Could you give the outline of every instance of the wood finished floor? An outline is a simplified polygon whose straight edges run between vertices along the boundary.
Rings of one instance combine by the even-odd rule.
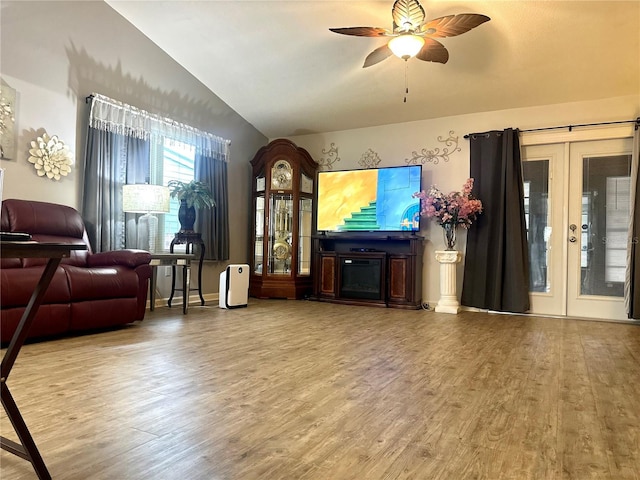
[[[7,381],[54,479],[166,480],[183,479],[221,480],[286,479],[325,480],[430,479],[640,479],[640,326],[632,325],[464,312],[458,316],[429,312],[346,306],[312,302],[252,299],[247,309],[221,310],[216,306],[192,307],[185,317],[178,308],[158,308],[141,323],[118,330],[26,345]],[[29,463],[4,451],[0,452],[0,477],[4,480],[35,479]],[[0,419],[1,434],[16,439],[3,410]]]

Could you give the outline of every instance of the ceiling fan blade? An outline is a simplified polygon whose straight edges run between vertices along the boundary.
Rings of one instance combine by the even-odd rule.
[[[456,36],[465,33],[474,28],[490,20],[490,17],[479,14],[458,14],[456,15],[450,15],[437,18],[426,23],[421,29],[421,33],[437,38]]]
[[[362,68],[365,68],[374,65],[382,61],[387,58],[393,54],[390,48],[386,44],[371,52],[366,58]]]
[[[392,8],[393,26],[393,31],[396,33],[402,31],[417,31],[424,21],[425,19],[425,11],[417,0],[396,0]]]
[[[375,37],[386,36],[392,34],[388,30],[380,27],[345,27],[343,28],[330,28],[329,30],[335,33],[346,35],[368,37]]]
[[[425,38],[425,43],[419,52],[416,56],[419,60],[435,62],[446,64],[449,58],[449,54],[446,48],[439,42],[431,38]]]

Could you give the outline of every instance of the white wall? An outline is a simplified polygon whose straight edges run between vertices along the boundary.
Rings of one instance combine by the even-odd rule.
[[[460,190],[469,175],[469,142],[463,138],[464,134],[494,130],[502,130],[510,127],[522,130],[554,126],[636,119],[640,114],[640,94],[636,96],[612,98],[596,101],[543,106],[448,117],[421,121],[352,130],[290,137],[297,145],[307,149],[313,158],[320,163],[329,158],[326,152],[335,144],[340,160],[332,165],[333,170],[344,170],[364,167],[359,162],[371,149],[380,159],[379,166],[405,165],[416,154],[425,149],[436,155],[433,162],[423,163],[423,186],[425,190],[434,184],[443,191]],[[439,266],[434,257],[434,251],[443,248],[442,229],[435,223],[427,219],[422,219],[421,233],[425,238],[423,273],[423,300],[435,306],[439,297]],[[458,229],[458,249],[464,252],[466,245],[466,230]],[[458,264],[458,294],[460,297],[463,275],[463,264]],[[443,141],[451,136],[458,139],[448,145]]]

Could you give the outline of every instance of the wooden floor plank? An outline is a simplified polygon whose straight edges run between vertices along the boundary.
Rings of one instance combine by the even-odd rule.
[[[223,310],[214,306],[192,307],[186,316],[178,309],[158,308],[137,324],[114,330],[28,344],[19,355],[8,383],[52,475],[56,480],[170,480],[182,478],[209,480],[300,479],[308,480],[457,479],[517,480],[606,479],[640,479],[640,329],[639,325],[466,312],[454,315],[311,302],[251,299],[247,309]],[[36,478],[28,462],[2,451],[0,455],[0,478],[20,480]],[[4,413],[0,418],[2,434],[15,439]]]

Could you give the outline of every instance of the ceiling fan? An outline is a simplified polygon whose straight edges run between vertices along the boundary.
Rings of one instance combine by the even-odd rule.
[[[488,16],[477,14],[461,14],[444,16],[425,22],[425,11],[417,0],[396,0],[392,6],[393,29],[389,30],[381,27],[359,27],[329,28],[330,31],[345,35],[369,37],[391,37],[388,43],[376,49],[366,57],[363,68],[374,65],[394,54],[400,58],[407,60],[415,56],[419,60],[435,62],[444,64],[449,60],[449,54],[446,48],[434,38],[452,37],[462,34],[490,20]]]

